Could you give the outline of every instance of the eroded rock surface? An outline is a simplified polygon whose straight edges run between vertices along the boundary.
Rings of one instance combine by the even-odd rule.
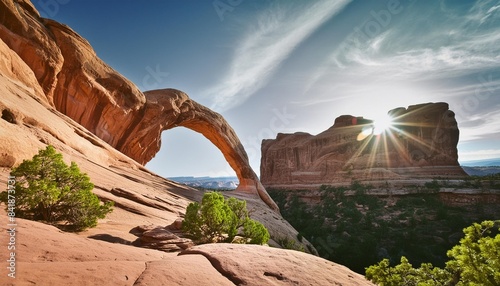
[[[313,256],[300,252],[253,245],[223,244],[207,244],[194,247],[181,252],[180,255],[192,255],[197,254],[205,256],[218,271],[236,285],[373,285],[361,275],[354,273],[347,268],[321,258]],[[251,270],[247,271],[241,271],[243,265],[248,263],[253,266]]]
[[[154,225],[141,225],[131,230],[131,233],[139,237],[133,244],[143,247],[168,252],[174,252],[186,249],[195,245],[190,238],[185,238],[179,226],[178,219],[174,223],[166,227]]]
[[[93,192],[103,201],[114,201],[114,210],[98,223],[96,227],[77,234],[62,232],[54,227],[17,218],[16,237],[16,280],[6,280],[8,268],[0,268],[1,285],[64,285],[70,281],[72,285],[232,285],[203,255],[188,255],[182,256],[157,250],[135,247],[136,236],[129,230],[141,225],[166,226],[183,216],[188,203],[201,200],[203,192],[165,179],[147,170],[139,163],[114,148],[115,135],[107,137],[107,131],[130,126],[122,116],[133,117],[151,107],[169,113],[168,108],[180,111],[172,114],[175,124],[183,123],[188,127],[208,133],[228,128],[222,120],[214,126],[203,130],[205,111],[194,103],[183,93],[175,90],[159,91],[158,102],[180,99],[175,104],[160,106],[149,100],[112,70],[96,59],[91,59],[93,53],[86,42],[65,26],[40,18],[29,1],[0,1],[0,185],[7,186],[7,179],[12,167],[31,157],[50,144],[63,154],[66,163],[73,161],[90,177],[95,186]],[[256,193],[261,186],[250,169],[245,167],[245,154],[238,148],[229,151],[238,140],[230,130],[226,139],[211,135],[217,146],[226,146],[225,152],[235,158],[233,164],[243,163],[239,170],[243,187],[247,186],[247,191],[229,192],[225,194],[247,200],[247,206],[251,211],[251,217],[260,221],[266,226],[274,239],[286,238],[292,240],[297,239],[297,231],[276,212],[270,209]],[[151,231],[145,236],[145,240],[169,241],[169,233]],[[76,58],[85,59],[81,63],[69,58],[71,44]],[[253,264],[243,264],[240,272],[252,271]],[[298,244],[306,249],[315,249],[303,239]],[[0,253],[0,259],[5,262],[11,253],[5,251]],[[0,244],[7,245],[9,237],[0,234]],[[0,217],[7,217],[4,206],[0,204]],[[94,112],[95,119],[83,112],[82,108]],[[153,130],[160,130],[172,122],[156,122],[162,127]],[[69,95],[66,101],[61,97],[65,91]],[[216,114],[210,113],[214,120],[219,120]],[[7,233],[5,224],[1,229],[3,234]],[[270,240],[269,244],[277,246],[276,241]],[[95,99],[101,106],[92,105]],[[65,40],[57,44],[57,37]]]
[[[449,110],[448,103],[429,103],[394,109],[387,113],[393,118],[392,127],[379,135],[373,133],[373,120],[347,115],[339,116],[331,128],[315,136],[307,133],[279,134],[276,139],[262,141],[261,181],[267,187],[318,186],[322,184],[333,184],[355,180],[368,181],[403,180],[419,178],[446,177],[460,177],[466,175],[458,163],[457,147],[459,131],[453,111]]]
[[[70,28],[53,20],[41,18],[39,14],[29,1],[20,1],[0,0],[0,37],[5,44],[22,59],[34,75],[39,86],[34,92],[40,100],[66,115],[115,148],[141,164],[145,164],[153,158],[161,147],[161,131],[180,126],[186,127],[202,134],[218,147],[238,177],[240,184],[237,191],[255,193],[272,208],[278,210],[277,206],[269,196],[250,166],[247,155],[235,132],[220,114],[216,113],[192,100],[183,92],[172,89],[157,90],[143,93],[132,83],[99,59],[89,43]],[[30,84],[26,78],[32,81],[33,77],[15,74],[23,83]],[[4,66],[12,65],[7,56]]]

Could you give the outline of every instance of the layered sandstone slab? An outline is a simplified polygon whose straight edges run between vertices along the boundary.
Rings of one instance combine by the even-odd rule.
[[[218,244],[197,246],[181,253],[181,255],[115,243],[111,243],[82,237],[76,234],[62,232],[54,227],[18,218],[16,232],[15,278],[7,277],[7,267],[2,267],[0,282],[5,285],[179,285],[373,285],[362,276],[342,266],[318,257],[295,251],[252,245]],[[0,241],[6,246],[8,237],[1,235]],[[9,228],[4,224],[0,229],[5,234]],[[8,259],[2,253],[1,258]]]
[[[331,128],[315,136],[307,133],[279,134],[272,140],[262,140],[261,181],[266,187],[317,186],[324,184],[349,183],[354,180],[367,181],[403,180],[438,177],[461,177],[466,175],[458,163],[457,147],[459,132],[454,113],[449,108],[447,103],[428,103],[390,110],[388,114],[392,119],[392,127],[379,134],[373,133],[374,124],[373,120],[347,115],[339,116]]]
[[[180,253],[180,256],[197,254],[202,255],[207,258],[216,269],[236,285],[353,285],[373,285],[361,275],[354,273],[347,268],[324,259],[296,251],[285,251],[280,249],[250,245],[228,244],[207,244],[193,247]],[[251,271],[241,272],[243,264],[253,265]]]

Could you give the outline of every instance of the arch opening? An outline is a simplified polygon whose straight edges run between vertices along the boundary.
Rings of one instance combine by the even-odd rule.
[[[173,128],[161,132],[161,148],[154,158],[146,164],[146,167],[162,176],[187,185],[209,189],[228,190],[236,189],[239,183],[236,173],[231,167],[224,157],[221,151],[211,142],[201,134],[187,128]]]

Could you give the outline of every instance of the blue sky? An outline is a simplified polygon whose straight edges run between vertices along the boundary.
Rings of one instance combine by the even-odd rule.
[[[382,0],[378,1],[344,0],[317,1],[237,0],[197,1],[193,0],[133,1],[33,0],[41,15],[67,24],[88,40],[102,59],[145,91],[160,88],[176,88],[188,93],[190,97],[222,114],[235,130],[245,146],[254,169],[259,172],[261,139],[275,138],[277,133],[302,131],[316,134],[330,127],[337,116],[348,114],[374,119],[393,108],[428,102],[448,102],[455,113],[460,128],[459,161],[500,158],[500,34],[500,1],[466,1]],[[181,127],[162,133],[162,149],[147,167],[164,176],[202,175],[219,176],[235,175],[219,151],[201,135]]]

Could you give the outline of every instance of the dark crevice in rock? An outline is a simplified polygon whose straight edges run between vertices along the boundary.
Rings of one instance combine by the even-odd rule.
[[[17,122],[13,113],[6,109],[5,108],[2,112],[2,114],[1,118],[6,121],[12,124],[16,124]]]
[[[178,214],[178,212],[161,202],[157,200],[154,200],[145,196],[141,194],[139,194],[134,191],[128,190],[121,188],[114,188],[110,190],[110,193],[118,197],[121,197],[149,207],[154,208],[160,210],[168,211],[173,213]]]
[[[267,276],[276,278],[276,279],[281,281],[286,280],[287,280],[289,279],[285,279],[287,278],[282,275],[284,274],[271,272],[266,271],[265,273],[264,271],[264,276]]]
[[[234,273],[223,268],[221,263],[217,258],[213,257],[208,254],[201,251],[191,249],[187,249],[179,253],[178,255],[183,255],[196,254],[203,255],[212,265],[216,270],[229,280],[236,285],[245,285],[245,281],[241,279]]]
[[[140,281],[144,274],[147,270],[148,269],[148,265],[150,262],[151,261],[146,261],[145,264],[144,270],[142,272],[138,277],[134,283],[133,285],[135,286],[136,285],[141,285],[141,281]]]

